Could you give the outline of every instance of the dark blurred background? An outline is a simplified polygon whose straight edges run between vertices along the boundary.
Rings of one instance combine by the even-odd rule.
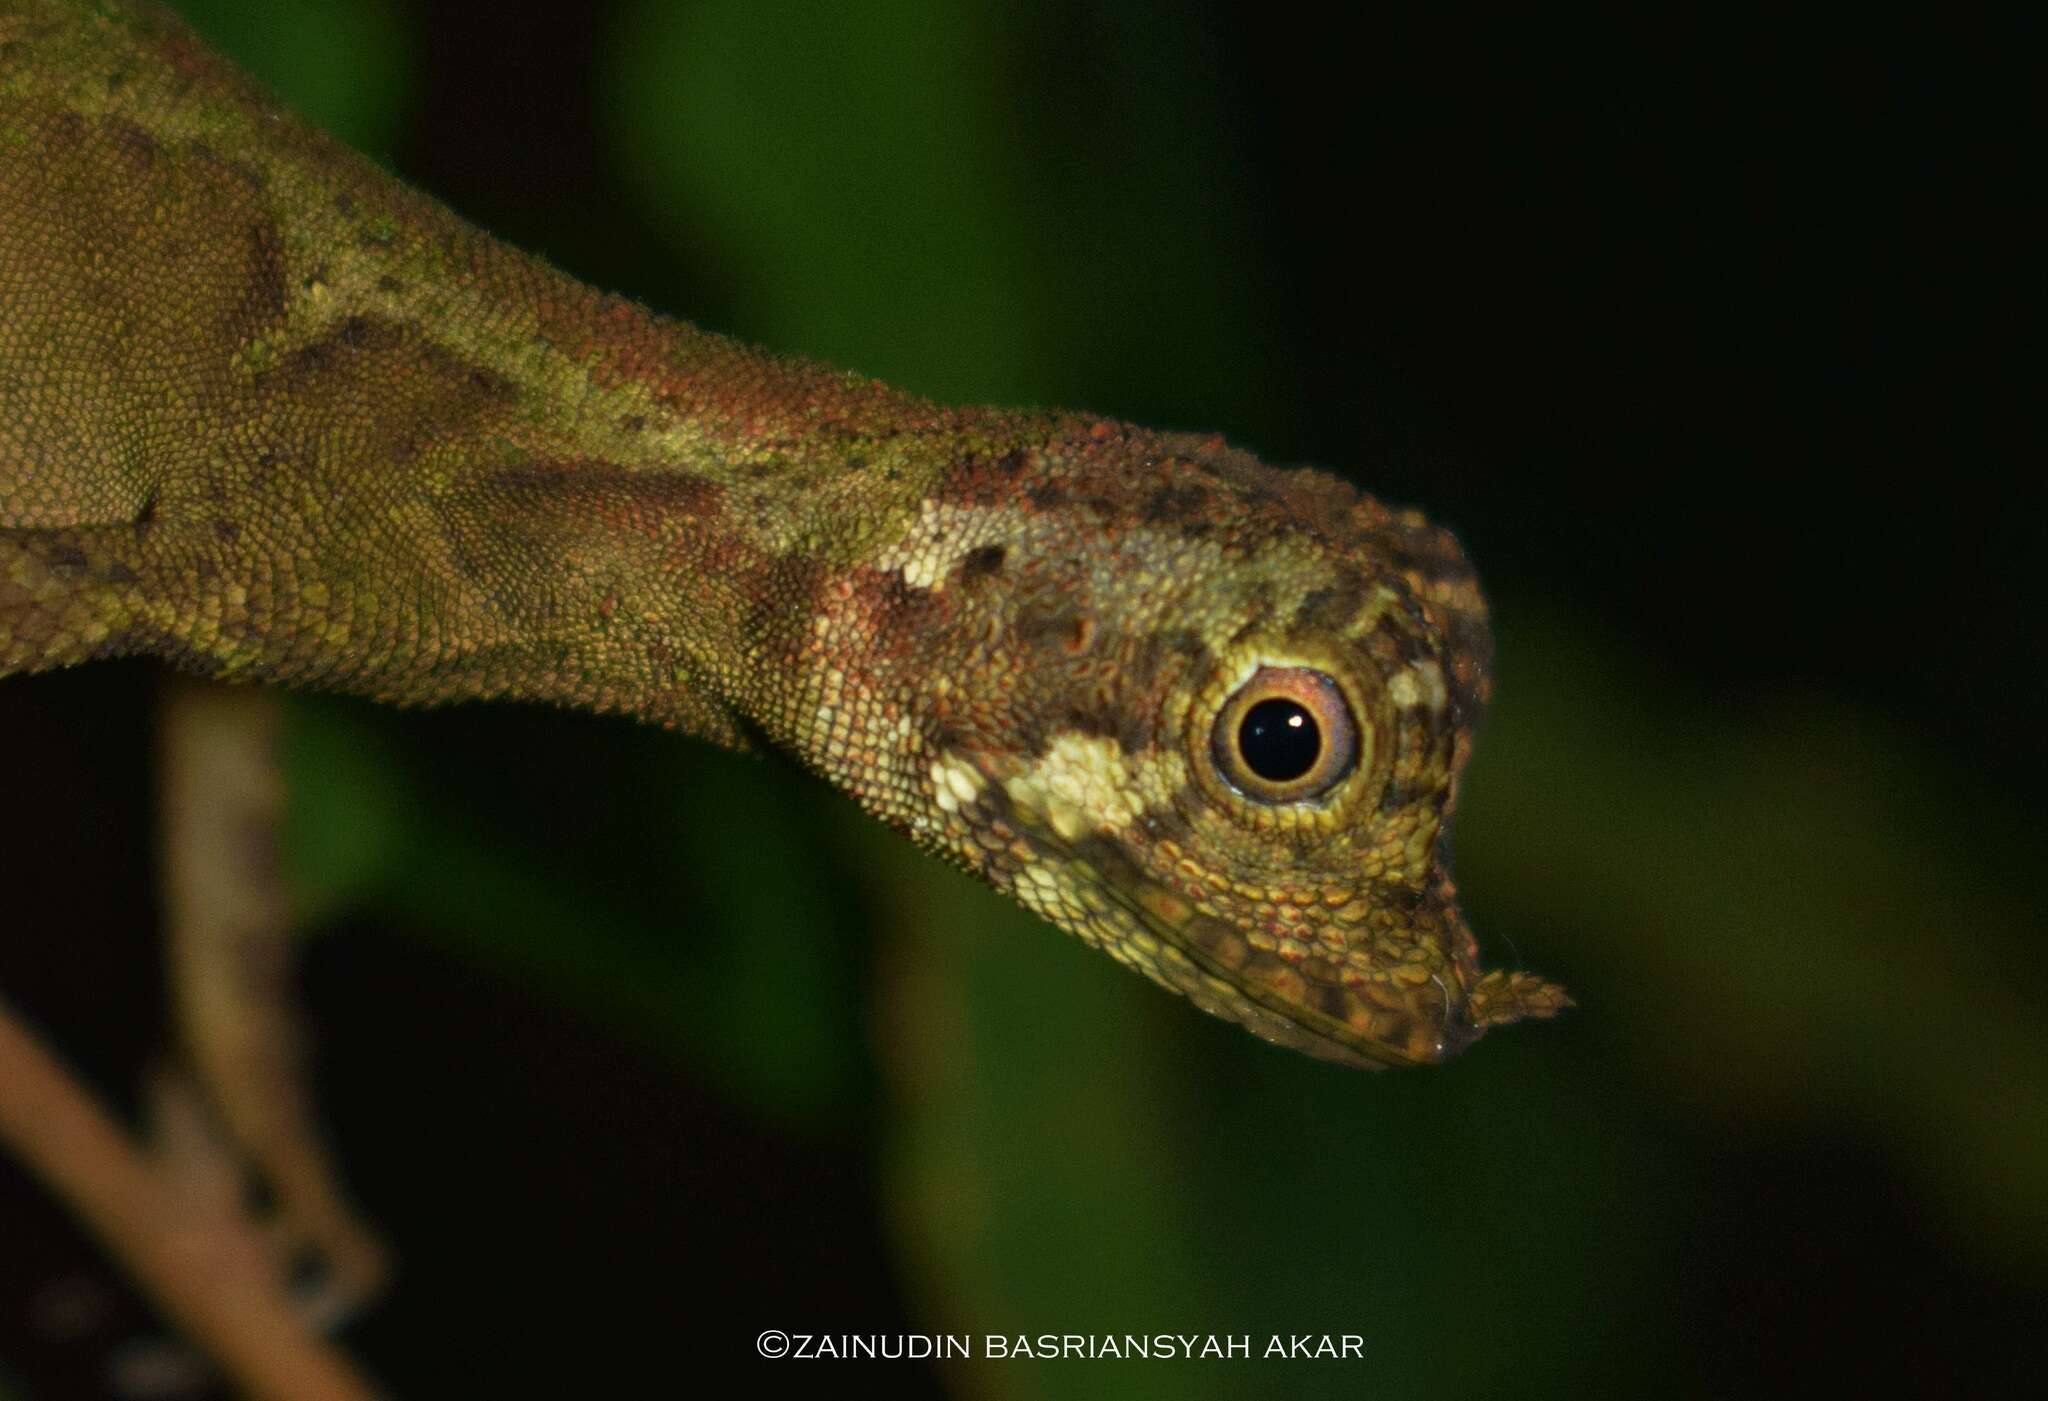
[[[831,1379],[958,1397],[1789,1394],[2009,1375],[2048,1311],[2048,1050],[2042,989],[2041,456],[2021,444],[2017,216],[2028,187],[2017,37],[1940,22],[1746,13],[1301,13],[1193,0],[401,4],[394,0],[189,0],[194,23],[308,114],[496,233],[665,311],[953,400],[1068,404],[1161,426],[1216,429],[1273,461],[1326,464],[1459,530],[1496,601],[1500,680],[1460,825],[1460,882],[1488,957],[1562,978],[1584,1004],[1562,1022],[1501,1031],[1446,1068],[1374,1077],[1316,1064],[1207,1019],[897,841],[797,772],[623,724],[505,707],[403,715],[320,697],[292,702],[292,864],[309,928],[305,981],[323,1111],[358,1194],[404,1253],[399,1287],[346,1340],[401,1396],[591,1394],[751,1358],[757,1332],[1359,1333],[1363,1363],[904,1363]],[[124,664],[0,685],[10,790],[4,985],[117,1100],[164,1038],[153,930],[149,668]],[[156,1364],[150,1320],[14,1169],[0,1169],[0,1389],[20,1398],[89,1397]]]

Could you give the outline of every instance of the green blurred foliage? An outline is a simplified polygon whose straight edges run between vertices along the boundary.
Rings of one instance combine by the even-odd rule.
[[[1502,608],[1501,705],[1476,768],[1461,832],[1461,880],[1480,928],[1515,932],[1570,961],[1571,982],[1589,1005],[1580,1022],[1635,1079],[1733,1133],[1814,1124],[1873,1141],[1904,1167],[1966,1248],[2028,1274],[2048,1261],[2048,1121],[2024,1108],[2048,1103],[2048,1043],[2029,995],[2010,981],[2039,933],[2037,906],[2008,879],[2048,868],[2040,827],[1907,734],[1819,695],[1749,695],[1711,706],[1632,660],[1578,618],[1512,605]]]
[[[1462,887],[1487,946],[1565,979],[1585,1005],[1560,1023],[1496,1034],[1460,1062],[1426,1073],[1360,1076],[1269,1048],[1174,1001],[892,838],[786,766],[602,725],[557,765],[579,781],[544,823],[477,763],[452,768],[391,715],[314,700],[294,709],[292,847],[310,923],[347,908],[383,909],[492,972],[529,981],[802,1133],[873,1114],[902,1268],[932,1329],[990,1332],[1363,1333],[1375,1392],[1434,1396],[1663,1391],[1680,1350],[1669,1305],[1714,1145],[1814,1130],[1863,1142],[1904,1176],[1956,1256],[2037,1281],[2048,1266],[2048,1051],[2038,1014],[2005,973],[2038,926],[2011,873],[2048,870],[2038,831],[1894,729],[1818,695],[1695,695],[1623,652],[1558,599],[1501,598],[1499,701],[1471,780],[1460,832]],[[1005,75],[1044,52],[1047,13],[1033,4],[648,4],[617,18],[606,91],[616,164],[679,251],[709,242],[740,333],[954,399],[1068,402],[1164,423],[1225,428],[1254,446],[1290,441],[1288,366],[1262,306],[1239,163],[1211,99],[1218,54],[1164,2],[1055,17],[1096,33],[1075,48],[1071,129],[1018,135]],[[398,11],[382,4],[309,4],[257,66],[295,104],[373,151],[394,131],[408,79]],[[989,1396],[1243,1395],[1249,1373],[1226,1366],[1002,1365],[959,1373],[963,1390]],[[1355,1395],[1350,1369],[1291,1367],[1286,1395]],[[231,50],[259,20],[227,3],[191,8]],[[600,836],[567,852],[547,834],[580,823]],[[536,732],[505,720],[502,761]]]
[[[296,781],[287,835],[305,924],[311,928],[343,908],[390,914],[436,938],[445,949],[548,990],[662,1054],[686,1058],[741,1100],[792,1125],[835,1123],[850,1112],[860,1075],[853,1007],[844,994],[857,935],[813,858],[802,810],[818,796],[810,782],[782,767],[649,733],[603,734],[563,763],[577,775],[581,812],[560,806],[524,815],[490,803],[492,752],[464,773],[359,705],[298,697],[291,713],[288,761]],[[552,836],[571,817],[602,831],[602,849],[635,872],[634,886],[622,889],[608,871],[566,867]],[[532,717],[513,717],[503,726],[509,744],[520,744]]]
[[[293,110],[353,147],[387,162],[403,118],[404,97],[411,80],[412,39],[407,30],[405,6],[397,0],[271,0],[254,7],[242,0],[179,0],[175,8],[207,39],[288,100]]]
[[[647,1],[627,7],[616,28],[612,131],[619,165],[685,255],[704,256],[682,231],[707,226],[721,281],[732,289],[736,334],[860,369],[932,397],[963,402],[1057,403],[1243,431],[1271,426],[1287,373],[1274,329],[1265,320],[1240,171],[1214,99],[1220,55],[1171,3],[1061,9],[1017,0],[941,5],[918,0],[819,6],[726,0],[684,5]],[[1016,99],[1032,66],[1057,69],[1069,98],[1054,124]]]

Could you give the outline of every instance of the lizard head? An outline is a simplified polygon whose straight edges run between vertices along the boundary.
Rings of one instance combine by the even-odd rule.
[[[884,784],[839,774],[868,804],[1043,916],[1210,1011],[1311,1055],[1363,1065],[1430,1063],[1474,1040],[1486,1026],[1567,1006],[1563,990],[1523,973],[1481,972],[1449,871],[1448,831],[1459,778],[1488,689],[1489,632],[1477,584],[1452,536],[1321,473],[1276,471],[1214,440],[1095,424],[1058,435],[1037,449],[956,468],[846,598],[840,617],[866,642],[864,690],[904,761]]]

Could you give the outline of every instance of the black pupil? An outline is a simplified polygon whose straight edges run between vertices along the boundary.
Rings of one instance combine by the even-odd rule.
[[[1241,723],[1238,739],[1241,757],[1251,771],[1269,782],[1285,782],[1297,779],[1312,768],[1323,746],[1317,721],[1307,709],[1291,699],[1275,698],[1258,702],[1247,711]]]

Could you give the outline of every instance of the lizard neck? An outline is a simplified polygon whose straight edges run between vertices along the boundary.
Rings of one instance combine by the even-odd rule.
[[[162,10],[142,8],[84,27],[55,12],[17,24],[15,56],[0,77],[0,187],[9,190],[6,286],[40,287],[0,346],[8,383],[99,383],[117,408],[73,421],[62,402],[19,394],[0,437],[38,455],[36,490],[7,503],[0,527],[85,531],[76,538],[36,537],[66,571],[99,569],[102,595],[32,665],[71,659],[77,647],[160,652],[217,675],[330,685],[408,704],[497,696],[619,710],[736,742],[732,709],[747,702],[760,649],[844,570],[904,533],[938,480],[960,459],[1054,431],[1051,419],[939,407],[864,377],[758,351],[592,290],[497,242],[285,113]],[[79,335],[67,318],[75,306],[101,307],[108,334]]]
[[[591,291],[427,207],[339,269],[324,263],[311,288],[288,300],[274,354],[280,401],[302,407],[309,394],[292,369],[343,379],[342,413],[375,404],[370,433],[386,445],[326,476],[352,519],[336,540],[380,539],[409,558],[396,576],[380,565],[358,593],[393,577],[429,582],[459,656],[390,656],[397,699],[436,700],[471,694],[508,695],[629,712],[734,742],[733,708],[763,714],[754,690],[773,681],[792,629],[844,573],[872,560],[913,527],[923,503],[958,464],[1057,433],[1060,419],[939,407],[866,378],[779,356],[657,316],[623,299]],[[327,573],[345,578],[354,565],[347,557],[326,560]],[[337,449],[322,444],[308,460],[343,461]],[[400,389],[380,396],[366,376]]]

